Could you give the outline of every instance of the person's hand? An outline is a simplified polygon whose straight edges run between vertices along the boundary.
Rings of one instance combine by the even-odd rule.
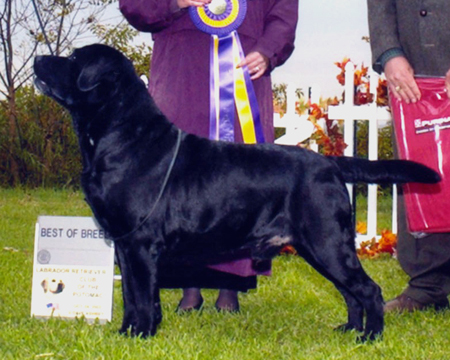
[[[251,80],[255,80],[259,78],[266,72],[269,67],[269,59],[265,56],[258,52],[251,52],[237,65],[237,69],[246,65],[248,68],[249,73],[251,77]]]
[[[201,7],[205,5],[210,3],[213,0],[177,0],[177,3],[180,8],[186,8],[190,6]]]
[[[447,94],[447,95],[450,99],[450,69],[449,69],[446,74],[445,79],[445,83]]]
[[[413,102],[414,103],[420,100],[421,94],[414,77],[414,71],[413,69],[405,57],[399,56],[401,57],[395,57],[389,60],[385,65],[384,70],[389,89],[397,99],[405,101],[407,103]]]

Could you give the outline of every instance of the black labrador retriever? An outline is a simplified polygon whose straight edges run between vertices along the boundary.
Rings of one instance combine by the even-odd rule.
[[[99,223],[115,242],[116,253],[122,276],[124,315],[121,332],[144,336],[154,335],[162,318],[157,280],[158,262],[162,254],[169,253],[196,257],[196,261],[207,261],[216,254],[244,248],[249,249],[255,259],[266,259],[275,256],[283,246],[290,244],[319,272],[334,284],[344,298],[348,308],[348,321],[339,329],[365,331],[362,340],[373,339],[383,332],[383,301],[380,289],[363,270],[355,252],[355,234],[346,182],[396,183],[413,182],[434,183],[440,180],[440,175],[423,165],[406,161],[371,161],[341,157],[325,157],[302,148],[269,144],[251,145],[212,141],[183,132],[173,125],[157,108],[143,83],[136,74],[131,62],[118,51],[105,45],[95,44],[75,50],[70,57],[37,56],[34,66],[37,87],[70,111],[79,140],[83,161],[82,184],[86,199]]]

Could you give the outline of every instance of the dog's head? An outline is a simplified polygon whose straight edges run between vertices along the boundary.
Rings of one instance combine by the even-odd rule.
[[[69,57],[49,56],[37,56],[34,63],[35,81],[36,86],[45,94],[53,98],[70,111],[82,109],[86,110],[104,103],[106,99],[111,99],[121,88],[126,89],[131,83],[139,80],[130,61],[118,51],[106,45],[96,44],[76,49]]]
[[[52,278],[51,279],[47,278],[40,282],[45,294],[46,293],[58,294],[64,291],[65,286],[64,282],[60,279],[56,279]]]

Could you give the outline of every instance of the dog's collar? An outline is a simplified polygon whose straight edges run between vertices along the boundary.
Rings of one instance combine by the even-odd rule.
[[[151,217],[165,190],[179,152],[181,142],[182,134],[181,130],[178,128],[177,141],[175,147],[173,156],[170,163],[166,174],[159,193],[150,211],[144,219],[131,231],[125,234],[118,237],[109,236],[113,238],[111,240],[115,241],[120,240],[129,236],[139,230],[144,223]]]

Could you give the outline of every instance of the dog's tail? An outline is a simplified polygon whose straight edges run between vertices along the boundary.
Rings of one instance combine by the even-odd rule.
[[[344,180],[349,183],[363,182],[368,183],[376,183],[380,184],[387,183],[403,183],[412,182],[432,184],[437,183],[441,180],[441,176],[434,170],[422,164],[416,162],[404,160],[387,160],[371,161],[364,159],[348,157],[339,157],[329,156],[339,167],[344,177]]]

